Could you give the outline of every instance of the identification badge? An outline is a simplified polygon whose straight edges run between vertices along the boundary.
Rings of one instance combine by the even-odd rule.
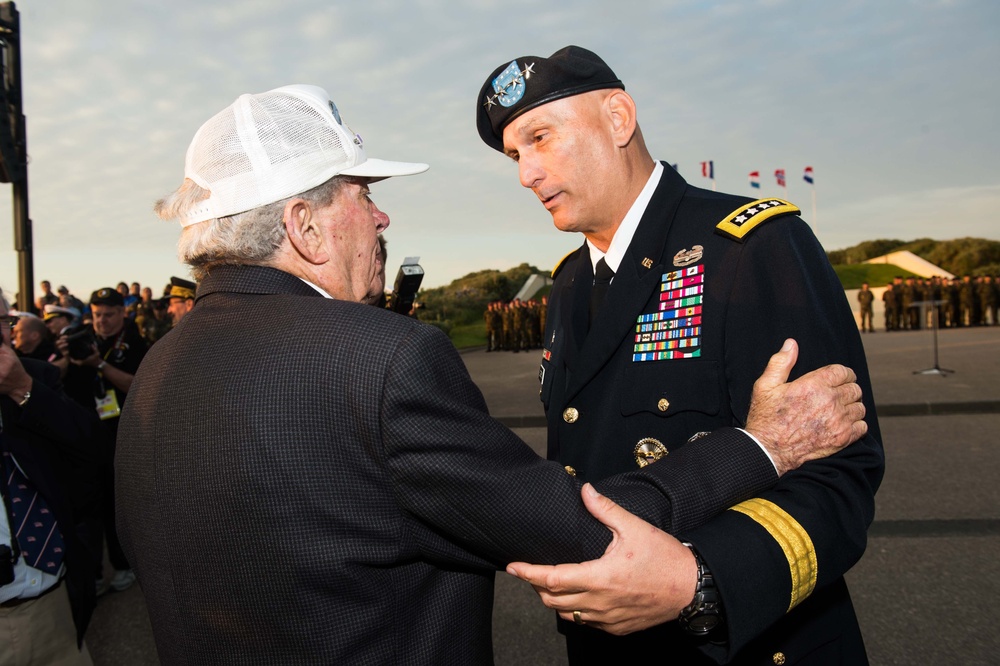
[[[121,409],[118,403],[115,391],[111,390],[106,393],[105,398],[95,398],[97,412],[101,420],[106,420],[119,417],[121,413]]]

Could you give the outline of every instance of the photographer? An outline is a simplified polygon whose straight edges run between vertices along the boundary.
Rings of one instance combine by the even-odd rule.
[[[61,335],[56,344],[61,353],[70,359],[65,378],[66,391],[75,400],[89,409],[95,409],[101,420],[100,437],[105,459],[101,479],[104,492],[100,517],[108,546],[109,560],[115,570],[109,585],[118,592],[131,586],[135,579],[127,559],[121,549],[115,528],[113,460],[120,413],[135,373],[147,350],[147,345],[133,321],[125,317],[124,297],[112,288],[102,288],[93,293],[90,300],[93,328],[80,330],[70,335]],[[99,588],[103,591],[103,574],[98,568]]]

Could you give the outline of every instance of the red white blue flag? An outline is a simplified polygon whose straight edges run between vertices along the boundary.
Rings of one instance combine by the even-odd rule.
[[[706,162],[701,162],[702,175],[707,178],[714,179],[714,161],[708,161]]]
[[[778,169],[775,171],[775,175],[777,182],[778,186],[782,187],[786,187],[786,173],[784,169]]]
[[[803,178],[807,183],[812,184],[814,183],[813,174],[813,169],[811,166],[807,166],[804,170]]]
[[[759,171],[754,171],[749,173],[749,183],[752,188],[760,189],[760,176]]]

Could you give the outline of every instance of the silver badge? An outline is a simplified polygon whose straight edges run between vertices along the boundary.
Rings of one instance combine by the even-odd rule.
[[[694,245],[691,250],[684,249],[675,254],[673,261],[673,265],[677,267],[685,267],[698,261],[702,258],[704,250],[703,246],[699,245]]]

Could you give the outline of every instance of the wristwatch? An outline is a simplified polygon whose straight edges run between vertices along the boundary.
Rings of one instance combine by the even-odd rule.
[[[683,545],[690,549],[695,558],[698,570],[698,578],[694,597],[691,603],[680,612],[678,620],[685,632],[694,636],[705,637],[723,622],[721,602],[713,577],[705,563],[691,543],[684,542]]]

